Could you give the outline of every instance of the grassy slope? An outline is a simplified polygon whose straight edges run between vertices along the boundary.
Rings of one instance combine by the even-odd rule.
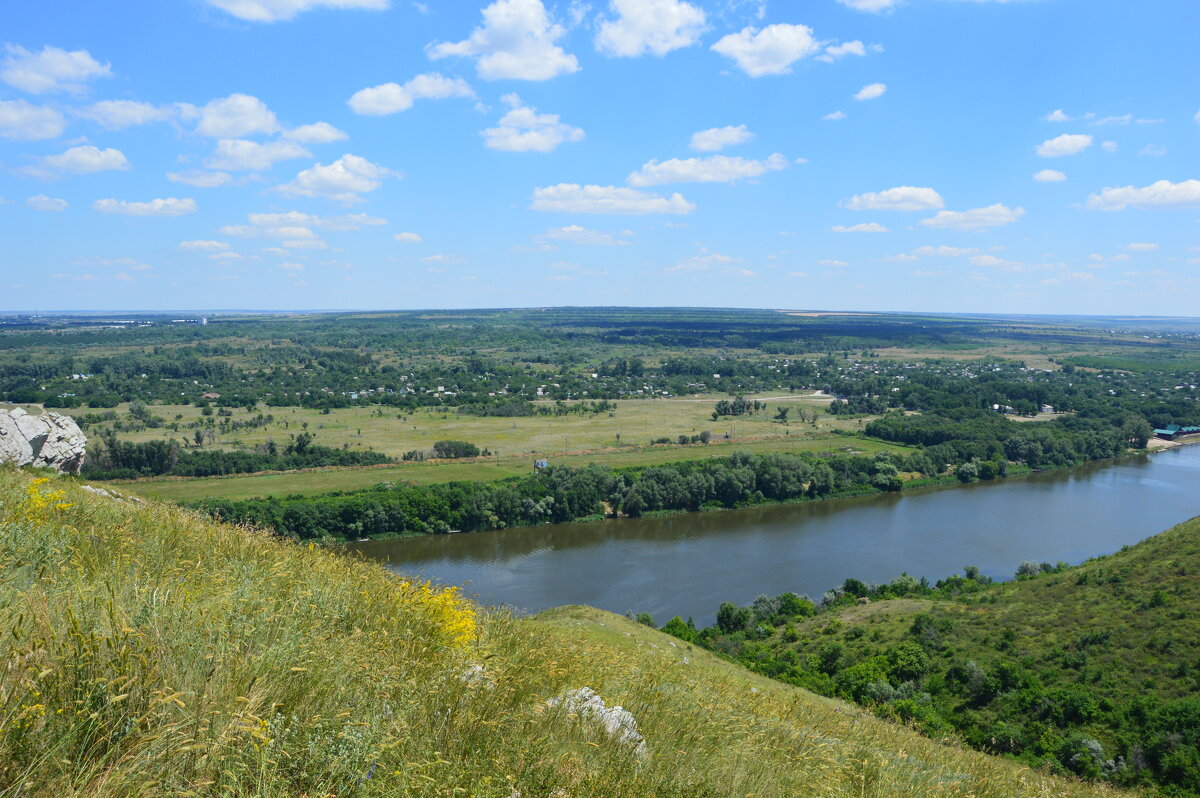
[[[1046,687],[1081,685],[1097,700],[1092,718],[1055,723],[1055,697],[1049,694],[1041,705],[1050,740],[1078,732],[1102,741],[1107,752],[1119,751],[1118,738],[1126,708],[1195,696],[1200,687],[1200,579],[1200,521],[1199,517],[1110,556],[1097,558],[1065,572],[998,584],[958,600],[897,599],[850,607],[803,621],[751,647],[798,663],[813,662],[830,643],[845,647],[840,667],[849,667],[906,641],[917,640],[912,624],[920,612],[933,616],[937,639],[926,645],[932,664],[930,679],[941,680],[953,663],[974,662],[989,673],[1002,663],[1013,664]],[[1008,745],[999,724],[1036,724],[1039,712],[1023,707],[1019,689],[982,704],[948,694],[937,701],[944,717],[956,717],[959,728],[972,726],[1001,748]]]
[[[27,475],[0,469],[0,700],[0,796],[159,795],[292,796],[475,796],[501,798],[689,796],[1074,796],[1106,794],[1103,789],[1046,776],[998,759],[937,744],[849,707],[758,677],[625,619],[584,608],[563,608],[533,620],[479,612],[461,600],[403,582],[377,566],[207,521],[173,506],[99,498],[67,484],[63,498],[39,502],[55,484],[33,488]],[[545,699],[585,685],[634,712],[650,752],[644,761],[584,721],[546,706]],[[472,664],[484,664],[485,680],[462,679]]]

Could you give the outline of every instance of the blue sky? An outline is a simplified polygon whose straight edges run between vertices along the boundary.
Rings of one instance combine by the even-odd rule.
[[[121,4],[44,0],[7,7],[0,35],[0,254],[4,309],[389,308],[578,305],[672,305],[939,311],[1194,315],[1200,304],[1200,7],[1194,0],[640,0],[451,2],[392,0],[122,0]]]

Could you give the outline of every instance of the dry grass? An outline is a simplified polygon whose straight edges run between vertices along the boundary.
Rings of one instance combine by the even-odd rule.
[[[175,507],[102,498],[66,484],[64,496],[14,470],[0,472],[0,796],[478,796],[486,798],[809,796],[1074,796],[1108,794],[1104,790],[1024,770],[1014,764],[939,744],[841,705],[748,674],[703,652],[674,648],[666,636],[606,614],[575,608],[533,621],[480,610],[455,595],[397,579],[379,567],[338,554],[285,543],[258,532],[214,524]],[[635,713],[650,752],[644,760],[584,720],[547,707],[546,699],[585,685]],[[483,666],[482,678],[469,677],[473,665]]]

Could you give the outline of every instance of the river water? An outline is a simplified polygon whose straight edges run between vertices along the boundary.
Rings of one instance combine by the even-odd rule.
[[[400,572],[460,586],[483,603],[532,611],[565,604],[586,604],[617,612],[651,612],[659,625],[677,614],[708,626],[722,600],[746,604],[760,594],[805,593],[816,599],[849,576],[873,583],[889,581],[903,572],[935,580],[974,564],[990,577],[1010,578],[1022,560],[1077,563],[1140,541],[1200,513],[1200,444],[1109,463],[1015,479],[899,494],[647,519],[625,519],[355,544],[355,550]]]

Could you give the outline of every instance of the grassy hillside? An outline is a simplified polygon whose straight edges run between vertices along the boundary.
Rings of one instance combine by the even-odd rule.
[[[399,579],[380,568],[332,552],[280,542],[261,533],[215,524],[173,506],[112,499],[10,470],[0,472],[0,796],[479,796],[486,798],[733,796],[1076,796],[1105,794],[1105,790],[1031,771],[1011,762],[939,744],[842,704],[757,676],[665,635],[597,611],[569,607],[532,620],[484,611],[451,592]],[[630,741],[611,736],[584,711],[569,712],[546,701],[585,686],[632,712],[647,749],[641,758]]]
[[[874,590],[849,579],[834,609],[809,617],[755,619],[753,610],[742,611],[741,620],[706,633],[708,644],[763,673],[831,695],[852,698],[886,716],[911,721],[933,735],[956,733],[979,749],[1018,756],[1024,761],[1126,785],[1153,784],[1172,794],[1200,795],[1200,517],[1115,554],[1070,569],[1050,568],[1005,583],[986,585],[959,576],[930,592],[908,577]]]

